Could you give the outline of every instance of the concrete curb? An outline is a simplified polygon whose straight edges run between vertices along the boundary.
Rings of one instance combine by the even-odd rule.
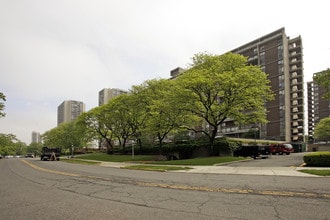
[[[306,167],[231,167],[224,164],[219,165],[207,166],[186,166],[193,169],[188,170],[184,170],[170,171],[168,172],[185,173],[196,173],[223,174],[256,175],[288,176],[305,177],[323,177],[320,176],[299,172],[299,170],[308,169],[330,169],[330,168],[320,168],[312,167],[314,168]],[[136,165],[142,165],[138,163],[110,162],[101,162],[100,166],[106,167],[119,168],[123,168],[127,166]],[[229,164],[231,163],[227,163],[227,165]]]

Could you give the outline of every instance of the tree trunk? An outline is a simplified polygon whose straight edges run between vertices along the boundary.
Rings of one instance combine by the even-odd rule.
[[[107,146],[107,154],[113,154],[114,153],[113,150],[113,146],[111,142],[111,140],[107,139],[106,138]]]
[[[142,142],[140,138],[138,138],[137,141],[140,151],[140,154],[142,154]]]
[[[211,131],[211,135],[209,136],[210,144],[210,154],[213,156],[219,156],[215,154],[214,147],[214,143],[218,128],[216,127],[218,126],[213,126],[212,124],[213,129]]]

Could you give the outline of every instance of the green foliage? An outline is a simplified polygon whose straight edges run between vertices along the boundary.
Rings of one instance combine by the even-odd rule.
[[[63,123],[59,125],[59,126],[48,131],[43,134],[42,136],[44,143],[44,145],[50,148],[59,148],[62,150],[69,150],[72,154],[72,148],[76,148],[85,147],[86,143],[84,137],[84,133],[82,133],[80,127],[76,126],[76,121],[72,121],[72,122]]]
[[[153,136],[157,138],[159,145],[160,155],[163,142],[170,133],[180,129],[181,125],[187,120],[187,116],[181,108],[178,108],[178,103],[173,89],[176,85],[175,81],[160,79],[162,80],[151,80],[146,82],[146,87],[144,92],[148,98],[147,101],[147,112],[148,116],[146,122],[146,126],[144,131]]]
[[[155,156],[153,155],[135,155],[134,160],[131,155],[111,155],[103,153],[92,153],[94,154],[81,155],[76,157],[82,160],[93,160],[97,161],[114,162],[122,162],[133,161],[146,163],[151,164],[156,164],[179,165],[212,165],[222,163],[230,162],[234,161],[245,160],[244,158],[238,157],[210,157],[198,158],[183,160],[161,161],[155,161]]]
[[[240,157],[233,157],[229,156],[227,157],[207,157],[190,159],[180,160],[163,161],[159,161],[151,162],[150,163],[158,164],[175,165],[190,165],[195,166],[193,165],[200,166],[207,166],[224,163],[236,161],[245,160],[247,159]]]
[[[107,142],[108,152],[113,152],[113,141],[117,139],[125,152],[126,141],[131,140],[137,141],[141,153],[142,151],[141,139],[151,143],[156,140],[159,145],[159,150],[162,154],[162,145],[169,136],[175,136],[185,129],[203,133],[208,139],[207,147],[211,153],[221,150],[218,146],[215,151],[215,138],[222,123],[229,118],[241,124],[247,124],[266,123],[265,103],[273,97],[266,74],[262,72],[259,67],[247,65],[247,58],[240,55],[230,53],[220,56],[200,53],[193,57],[193,63],[187,71],[172,80],[159,79],[149,80],[137,86],[133,86],[129,94],[120,96],[110,100],[108,104],[95,108],[81,115],[77,123],[85,136],[96,139],[102,139]],[[185,146],[180,146],[184,152],[188,151]],[[188,138],[181,135],[184,139]]]
[[[326,92],[323,97],[323,98],[328,99],[330,100],[330,69],[328,69],[318,74],[314,77],[314,81],[315,80],[317,84],[321,85],[326,91]]]
[[[200,139],[193,140],[177,141],[177,142],[165,145],[163,151],[164,155],[173,155],[176,153],[178,153],[179,158],[176,159],[185,159],[192,158],[194,151],[198,150],[199,149],[208,149],[209,143],[208,139],[202,138],[198,138]],[[222,153],[223,155],[224,153],[229,154],[233,151],[239,147],[239,143],[235,141],[231,141],[225,138],[218,138],[214,143],[214,147],[212,152],[207,152],[212,156],[218,156]]]
[[[5,106],[4,101],[6,101],[6,97],[1,91],[0,93],[0,118],[5,116],[5,114],[4,110]]]
[[[77,123],[81,130],[82,129],[83,129],[85,134],[94,139],[101,140],[99,139],[105,140],[108,154],[113,152],[113,147],[112,143],[114,136],[114,131],[113,133],[114,125],[114,119],[111,115],[107,105],[103,105],[98,107],[94,108],[87,112],[79,116],[77,120]]]
[[[101,163],[102,162],[94,161],[89,161],[73,158],[75,159],[71,158],[70,159],[64,158],[66,159],[61,159],[61,161],[69,163],[79,164],[92,165],[100,165]]]
[[[165,145],[163,149],[163,154],[166,155],[167,155],[168,159],[187,159],[192,157],[193,151],[201,147],[196,142],[196,141],[191,140],[193,141],[180,141],[170,144]],[[174,155],[176,153],[178,153],[178,157],[180,158],[175,158]]]
[[[127,166],[123,168],[126,169],[138,170],[153,171],[164,172],[169,171],[184,170],[188,170],[193,168],[185,167],[169,166],[165,166],[147,165],[133,165],[131,166]]]
[[[148,161],[153,160],[154,156],[142,155],[135,155],[133,159],[131,155],[111,155],[103,153],[92,153],[94,154],[89,154],[77,156],[76,158],[78,158],[88,160],[104,161],[113,162],[117,162],[134,161]]]
[[[298,170],[301,172],[315,175],[324,176],[330,176],[330,170],[328,169],[322,170],[314,169],[310,169],[306,170],[305,169],[301,170]]]
[[[316,126],[314,132],[314,137],[319,140],[327,141],[330,140],[330,117],[329,117],[322,119]]]
[[[34,156],[35,154],[35,156],[40,154],[42,148],[42,144],[40,143],[32,143],[28,146],[27,147],[27,153],[32,153]]]
[[[330,167],[330,152],[328,151],[326,152],[317,152],[309,153],[305,155],[304,155],[303,159],[306,164],[306,166],[313,166],[326,167]]]
[[[1,134],[0,132],[0,154],[4,156],[9,155],[16,155],[17,150],[17,146],[18,147],[22,146],[22,144],[23,143],[19,142],[15,135],[11,134]],[[19,144],[21,143],[21,145]]]
[[[145,122],[147,117],[145,113],[145,106],[141,104],[135,95],[127,94],[123,94],[113,99],[108,103],[106,108],[107,110],[106,114],[109,114],[113,121],[113,129],[112,131],[114,135],[118,140],[124,151],[126,144],[129,139],[139,139],[141,134],[141,129],[144,128]]]
[[[187,113],[199,118],[201,122],[206,122],[208,126],[202,126],[196,129],[196,124],[191,124],[190,129],[196,132],[201,132],[209,137],[211,150],[220,125],[228,118],[235,120],[236,123],[247,124],[266,123],[266,117],[265,102],[272,99],[273,95],[266,75],[259,67],[247,65],[247,58],[240,55],[229,53],[221,56],[217,56],[205,54],[197,54],[193,59],[193,63],[189,69],[177,77],[178,88],[176,92],[178,99],[177,103],[182,103],[178,106],[184,109]]]

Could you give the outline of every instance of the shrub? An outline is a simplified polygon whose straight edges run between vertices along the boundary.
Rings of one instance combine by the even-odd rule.
[[[330,152],[328,151],[326,152],[317,152],[309,153],[305,155],[304,155],[303,159],[307,166],[315,166],[326,167],[330,167]]]

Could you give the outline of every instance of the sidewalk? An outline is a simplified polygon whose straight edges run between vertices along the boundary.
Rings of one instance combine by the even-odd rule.
[[[319,176],[303,173],[297,170],[304,169],[306,168],[296,167],[240,167],[218,166],[194,166],[192,170],[185,171],[183,172],[194,173],[203,173],[224,174],[231,174],[252,175],[263,175],[284,176],[291,176],[312,177],[319,177]],[[182,171],[177,171],[180,172]]]
[[[286,176],[290,176],[311,177],[321,177],[319,176],[299,172],[299,170],[306,169],[330,169],[330,168],[300,167],[241,167],[219,166],[187,166],[193,168],[189,170],[170,171],[170,172],[189,173],[199,173],[222,174],[230,174],[253,175],[263,175]],[[128,163],[103,162],[102,161],[101,166],[107,167],[120,168],[133,165],[140,165],[142,164]]]

